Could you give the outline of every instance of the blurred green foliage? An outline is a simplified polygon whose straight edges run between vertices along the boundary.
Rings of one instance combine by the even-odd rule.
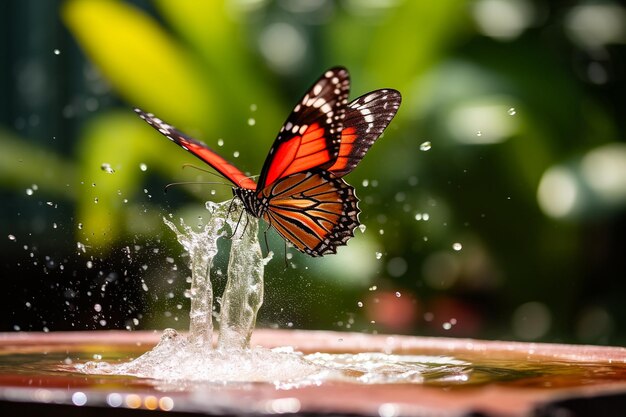
[[[270,233],[270,246],[278,254],[268,270],[267,302],[260,315],[264,325],[596,343],[624,343],[626,309],[620,296],[626,288],[625,242],[626,218],[626,146],[623,142],[626,10],[612,1],[563,4],[513,0],[374,1],[164,0],[144,1],[72,0],[54,3],[53,27],[63,34],[44,40],[46,28],[10,26],[10,34],[31,33],[35,43],[9,42],[5,55],[12,64],[2,83],[13,92],[11,105],[2,109],[0,184],[9,201],[3,222],[7,273],[26,267],[26,282],[10,281],[20,292],[3,325],[7,329],[184,326],[186,273],[180,251],[160,220],[166,214],[191,219],[202,215],[202,201],[231,198],[230,187],[187,185],[164,196],[161,187],[170,181],[216,181],[209,173],[179,167],[197,160],[169,143],[135,116],[131,107],[141,107],[206,143],[249,173],[258,173],[276,132],[305,88],[329,66],[344,65],[352,72],[352,98],[376,88],[392,87],[403,92],[403,105],[386,133],[347,180],[357,188],[365,228],[338,255],[320,260],[293,254],[292,267],[283,271],[279,238]],[[44,307],[45,289],[40,289],[42,266],[47,288],[65,303],[57,318],[42,318],[55,306]],[[16,1],[8,3],[6,14],[33,23],[46,17]],[[86,312],[95,301],[107,306],[101,314]],[[40,312],[22,311],[24,302],[34,306],[36,298]],[[55,214],[41,214],[56,203],[63,207]],[[60,97],[37,101],[50,90]],[[38,86],[37,70],[49,75]]]

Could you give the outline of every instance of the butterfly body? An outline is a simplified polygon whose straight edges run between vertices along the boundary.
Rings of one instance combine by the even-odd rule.
[[[257,183],[204,144],[189,137],[151,114],[135,109],[139,116],[169,139],[204,161],[232,182],[234,196],[242,201],[245,209],[252,216],[262,218],[297,249],[312,256],[334,253],[354,235],[354,230],[359,224],[358,216],[360,212],[354,188],[345,182],[342,177],[352,171],[394,117],[401,102],[400,92],[390,89],[375,90],[348,103],[349,77],[346,68],[337,67],[326,71],[299,101],[281,129],[268,154]]]

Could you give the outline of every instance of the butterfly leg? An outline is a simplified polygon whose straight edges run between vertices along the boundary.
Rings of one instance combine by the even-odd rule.
[[[269,246],[268,242],[267,233],[271,227],[271,225],[268,221],[268,227],[265,229],[264,234],[264,239],[266,247],[266,250],[269,254]]]
[[[231,200],[231,201],[229,205],[227,213],[228,211],[229,215],[232,211],[232,208],[236,197],[233,197]]]
[[[284,252],[285,270],[289,269],[288,268],[287,252],[288,248],[287,245],[287,240],[284,240]]]
[[[245,218],[244,230],[243,228],[242,236],[242,238],[245,233],[249,224],[249,219],[247,215]],[[241,221],[241,217],[240,215],[239,221]],[[242,213],[243,215],[243,212]]]
[[[246,210],[242,210],[240,214],[239,218],[231,235],[226,238],[228,239],[232,239],[232,238],[236,233],[237,231],[243,215],[245,211]],[[245,233],[245,228],[244,231]],[[231,203],[232,205],[232,202]],[[246,225],[247,227],[247,224]]]

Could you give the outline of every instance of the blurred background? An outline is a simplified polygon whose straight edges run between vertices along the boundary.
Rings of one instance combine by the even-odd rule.
[[[189,307],[187,258],[161,219],[166,215],[201,223],[205,200],[222,201],[232,196],[229,186],[190,185],[163,191],[168,182],[214,180],[211,175],[181,166],[199,161],[169,142],[134,115],[132,108],[138,105],[204,142],[248,172],[258,174],[274,137],[298,98],[327,67],[345,65],[352,74],[352,98],[384,86],[401,90],[404,100],[397,117],[348,180],[357,190],[364,227],[337,255],[313,260],[290,249],[285,270],[283,242],[271,231],[268,238],[276,256],[266,270],[266,295],[257,326],[601,344],[626,344],[626,78],[626,9],[615,1],[441,0],[434,2],[391,0],[227,0],[200,2],[192,0],[84,0],[62,1],[12,0],[0,3],[0,175],[1,331],[187,328]],[[225,284],[218,274],[213,281],[218,295]],[[215,269],[225,268],[223,256]]]

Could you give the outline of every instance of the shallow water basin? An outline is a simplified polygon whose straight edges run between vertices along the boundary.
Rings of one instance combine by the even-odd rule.
[[[451,416],[474,415],[499,416],[560,416],[617,415],[626,408],[626,348],[428,338],[315,331],[258,330],[253,334],[252,345],[273,348],[290,346],[306,360],[332,372],[332,376],[302,381],[286,380],[271,382],[236,382],[139,378],[135,376],[86,374],[81,368],[87,362],[122,363],[137,357],[155,346],[161,338],[161,332],[121,332],[111,331],[56,333],[8,333],[0,335],[0,409],[4,409],[2,415],[30,414],[63,415],[108,415],[114,407],[118,413],[139,413],[143,410],[203,415],[312,414],[395,416]]]

